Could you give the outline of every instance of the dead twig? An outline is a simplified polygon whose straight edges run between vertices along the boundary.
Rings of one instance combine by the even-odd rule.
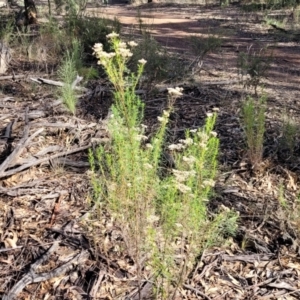
[[[193,292],[197,295],[201,296],[206,299],[209,300],[211,300],[211,298],[203,293],[197,289],[189,285],[185,284],[182,286],[187,289],[192,291]]]
[[[51,218],[49,226],[52,227],[55,221],[55,219],[59,212],[60,206],[60,204],[64,196],[62,193],[57,199],[55,202],[54,207],[53,209]]]

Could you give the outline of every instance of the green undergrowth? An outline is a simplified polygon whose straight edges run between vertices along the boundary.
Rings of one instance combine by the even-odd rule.
[[[246,141],[248,149],[248,157],[251,164],[255,167],[259,165],[262,161],[263,157],[263,153],[265,126],[265,119],[266,103],[267,99],[266,95],[262,95],[256,102],[252,97],[248,97],[242,106],[242,124],[244,129]]]
[[[74,39],[72,45],[72,50],[67,52],[58,71],[58,74],[61,80],[65,84],[59,89],[59,93],[62,98],[65,105],[69,110],[74,115],[76,110],[77,98],[76,93],[73,84],[78,76],[78,72],[77,70],[81,68],[82,64],[81,57],[82,53],[82,49],[81,45],[79,41]]]

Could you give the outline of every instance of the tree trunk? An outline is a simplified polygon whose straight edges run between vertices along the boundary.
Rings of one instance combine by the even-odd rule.
[[[9,63],[11,59],[11,52],[9,48],[2,42],[0,42],[0,74],[4,74],[7,70],[9,65]]]
[[[34,1],[35,0],[24,0],[25,14],[27,21],[28,25],[32,24],[36,24],[37,22],[37,12],[36,7]]]

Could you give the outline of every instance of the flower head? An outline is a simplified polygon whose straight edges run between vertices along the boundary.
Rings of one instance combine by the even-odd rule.
[[[101,58],[105,58],[109,59],[115,56],[116,54],[113,52],[108,53],[104,51],[103,51],[99,53],[99,57]]]
[[[190,156],[186,157],[188,156],[183,156],[182,158],[184,162],[188,163],[189,164],[193,164],[196,160],[197,159],[193,156]]]
[[[150,223],[154,223],[159,221],[159,217],[155,215],[151,215],[147,217],[147,221]]]
[[[168,88],[168,93],[173,96],[182,96],[182,94],[183,88],[175,87],[177,88]]]
[[[147,136],[143,135],[137,135],[136,138],[137,141],[147,140],[148,139]]]
[[[209,135],[207,134],[205,133],[207,132],[202,131],[198,131],[197,134],[199,138],[200,138],[202,142],[206,143],[209,139]]]
[[[137,61],[139,62],[139,63],[143,65],[144,65],[148,62],[144,59],[141,59]]]
[[[114,32],[111,33],[106,36],[106,37],[110,39],[112,38],[119,37],[119,34],[118,34]]]
[[[93,48],[93,49],[95,53],[102,52],[103,51],[103,47],[102,43],[96,43]]]
[[[118,48],[126,49],[127,48],[127,44],[124,42],[120,42],[118,46],[120,47]]]
[[[194,177],[196,174],[197,173],[193,170],[189,171],[184,171],[173,169],[172,168],[172,172],[176,180],[176,182],[181,183],[185,181],[190,177]]]
[[[131,41],[127,43],[129,44],[128,45],[131,47],[136,47],[138,45],[135,41]]]
[[[127,57],[131,57],[133,54],[129,49],[125,48],[120,48],[119,51],[120,55],[125,58]]]
[[[170,112],[165,110],[163,112],[163,116],[168,118],[170,116]]]
[[[215,181],[211,179],[207,179],[209,180],[204,180],[203,183],[204,186],[214,187],[215,185]]]
[[[192,138],[187,138],[185,139],[181,139],[178,141],[186,145],[192,145],[194,142]]]
[[[191,192],[191,188],[181,183],[179,183],[177,182],[176,186],[178,190],[185,194],[185,193],[190,192]]]
[[[150,164],[149,163],[145,163],[144,166],[146,169],[153,169],[153,166]]]
[[[179,143],[180,144],[172,144],[168,146],[168,148],[170,151],[177,150],[181,150],[185,148],[185,147],[184,145]]]

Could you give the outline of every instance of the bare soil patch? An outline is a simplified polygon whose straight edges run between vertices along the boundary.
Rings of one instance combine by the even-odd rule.
[[[237,210],[240,215],[238,235],[225,247],[211,249],[203,253],[193,273],[175,299],[286,299],[300,299],[298,221],[291,222],[279,200],[282,188],[287,204],[296,209],[296,202],[299,197],[300,151],[299,134],[296,138],[293,156],[288,155],[287,149],[279,147],[282,116],[284,110],[299,123],[300,118],[299,95],[300,50],[296,34],[284,35],[263,23],[263,13],[247,13],[235,6],[224,8],[205,8],[194,6],[165,6],[154,4],[137,8],[124,5],[114,5],[101,8],[97,14],[118,18],[124,26],[123,33],[126,37],[138,37],[138,16],[160,43],[174,53],[178,53],[188,60],[193,58],[188,39],[190,35],[219,35],[223,41],[221,49],[205,57],[203,66],[195,76],[193,82],[182,80],[158,86],[162,87],[180,85],[184,88],[184,96],[176,102],[175,110],[171,117],[169,141],[182,137],[186,129],[202,126],[207,113],[215,107],[220,109],[216,130],[221,141],[220,156],[220,170],[216,192],[209,205],[212,212],[222,205]],[[113,226],[111,219],[103,211],[100,218],[93,223],[88,221],[89,212],[94,209],[92,204],[87,149],[108,139],[104,120],[112,100],[109,85],[104,81],[90,82],[80,101],[76,116],[71,116],[57,99],[51,89],[40,84],[33,85],[29,78],[45,74],[45,68],[38,72],[25,62],[15,61],[10,72],[11,78],[0,81],[1,134],[0,141],[0,242],[0,291],[2,298],[10,292],[8,299],[13,299],[13,293],[18,294],[17,299],[138,299],[138,287],[134,265],[123,248],[119,230]],[[264,162],[259,169],[252,169],[247,160],[245,143],[239,117],[241,104],[247,93],[255,96],[253,89],[237,83],[240,77],[237,67],[238,54],[255,48],[257,52],[266,47],[271,59],[270,67],[267,78],[263,78],[264,91],[268,94],[268,103],[265,141]],[[146,122],[152,129],[166,104],[167,94],[163,91],[155,94],[147,92],[141,96],[146,105]],[[142,289],[142,299],[151,299],[146,271],[145,284]],[[26,74],[25,78],[16,79],[13,74]],[[95,13],[95,9],[90,8],[90,13]]]

